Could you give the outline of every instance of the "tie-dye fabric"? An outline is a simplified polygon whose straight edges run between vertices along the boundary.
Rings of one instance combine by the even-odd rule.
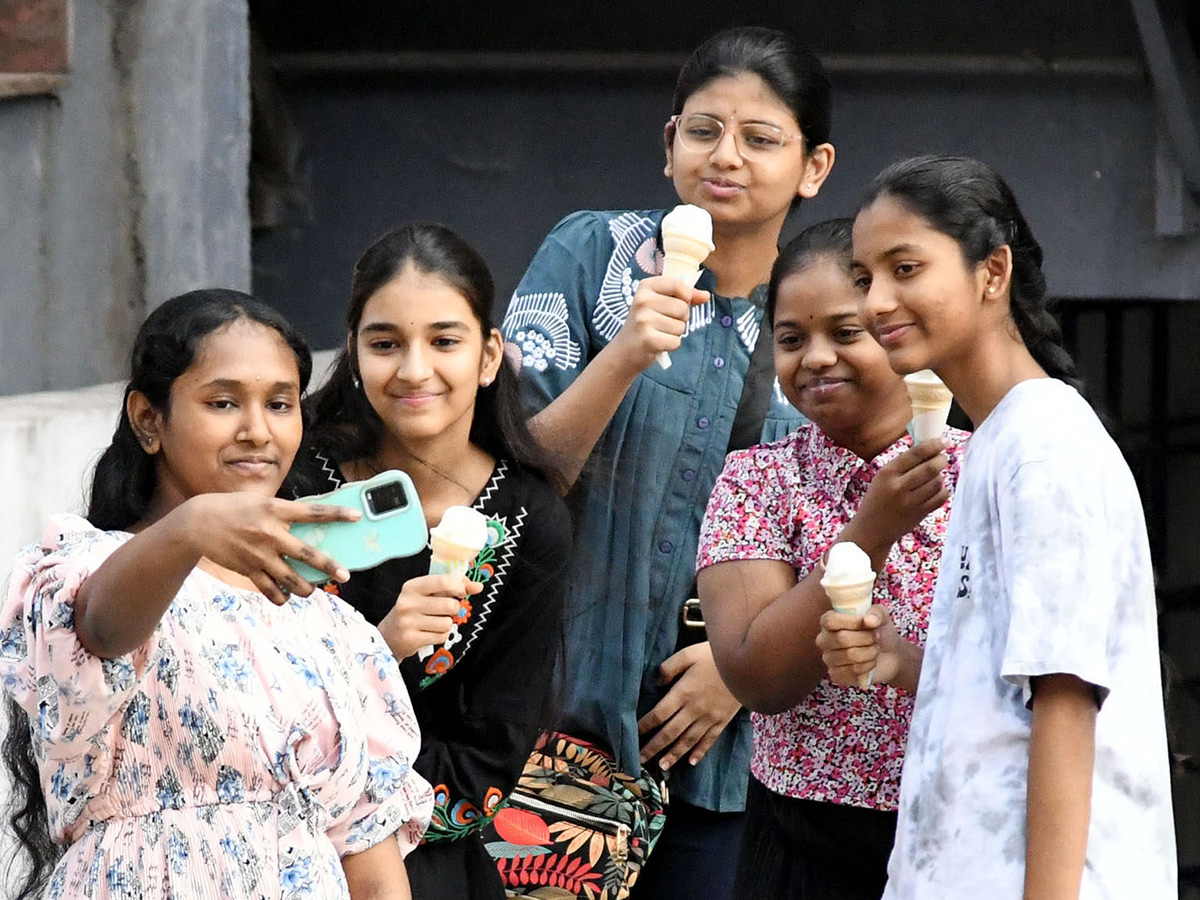
[[[1073,674],[1095,686],[1098,702],[1092,808],[1080,900],[1164,900],[1177,897],[1177,874],[1152,571],[1143,513],[1134,481],[1121,454],[1085,401],[1070,387],[1054,379],[1035,379],[1015,386],[969,440],[945,543],[902,780],[898,833],[890,864],[886,900],[942,900],[961,897],[1018,900],[1023,894],[1029,741],[1031,728],[1030,678],[1051,673]]]
[[[320,591],[276,607],[259,593],[234,589],[200,569],[193,569],[149,640],[126,656],[103,661],[82,648],[73,629],[74,601],[84,579],[131,536],[100,531],[76,516],[53,519],[45,539],[18,555],[0,620],[0,670],[6,690],[29,715],[53,839],[70,845],[51,879],[46,897],[245,900],[348,897],[340,859],[396,835],[404,852],[419,842],[433,805],[430,785],[410,768],[420,736],[396,662],[376,631],[345,603]]]

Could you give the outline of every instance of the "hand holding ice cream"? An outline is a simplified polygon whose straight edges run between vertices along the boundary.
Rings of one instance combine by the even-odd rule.
[[[712,216],[701,207],[687,204],[677,206],[662,219],[661,232],[664,255],[662,274],[677,278],[693,288],[699,276],[701,264],[715,248],[712,239]],[[671,366],[669,354],[664,352],[659,355],[659,363],[665,369]]]
[[[836,612],[862,617],[872,607],[872,596],[876,575],[869,556],[853,542],[846,541],[835,544],[828,550],[824,573],[820,582]],[[859,683],[864,690],[871,685],[871,672],[860,676]]]
[[[905,376],[904,380],[911,402],[913,415],[909,431],[915,444],[942,436],[947,420],[953,398],[950,391],[933,371],[926,369]]]
[[[487,517],[472,508],[460,506],[451,506],[446,509],[438,525],[430,529],[430,546],[432,551],[429,569],[429,575],[455,574],[459,575],[466,574],[474,560],[487,543],[488,535]],[[423,661],[434,653],[434,644],[422,646],[417,652],[418,658]],[[445,643],[451,645],[457,642],[457,627],[455,624]]]

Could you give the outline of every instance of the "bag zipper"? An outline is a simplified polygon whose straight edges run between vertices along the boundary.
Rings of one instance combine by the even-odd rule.
[[[631,829],[628,825],[598,816],[581,812],[571,807],[542,800],[532,795],[517,792],[513,792],[509,798],[510,805],[521,807],[535,811],[547,813],[576,824],[590,826],[608,835],[617,836],[623,843],[628,839]]]

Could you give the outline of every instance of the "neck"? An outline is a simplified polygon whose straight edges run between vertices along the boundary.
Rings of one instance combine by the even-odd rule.
[[[1047,377],[1046,373],[1029,352],[1023,342],[1006,328],[991,329],[989,337],[971,347],[970,352],[940,364],[937,368],[937,373],[951,390],[955,398],[975,427],[979,426],[1014,386],[1026,380]]]
[[[427,440],[400,442],[392,435],[386,434],[377,453],[371,459],[359,461],[361,465],[376,472],[394,468],[405,471],[412,480],[428,520],[436,525],[447,507],[454,505],[470,505],[486,484],[496,462],[491,456],[470,442],[464,434],[457,434],[452,430]]]
[[[721,227],[714,224],[714,250],[705,262],[705,266],[717,275],[717,291],[725,297],[748,297],[754,288],[769,281],[771,268],[778,254],[778,240],[786,213],[775,220],[746,227]]]
[[[911,406],[901,381],[898,391],[879,404],[875,411],[842,427],[832,424],[816,423],[832,441],[849,450],[864,461],[870,461],[889,448],[905,434],[911,417]]]

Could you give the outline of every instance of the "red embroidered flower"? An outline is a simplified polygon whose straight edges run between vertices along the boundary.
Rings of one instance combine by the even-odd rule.
[[[440,675],[445,673],[453,666],[455,661],[452,653],[448,650],[444,648],[439,648],[427,662],[424,670],[431,675]]]
[[[456,624],[463,624],[470,619],[472,612],[472,605],[469,600],[465,598],[461,600],[459,612],[451,619]]]

